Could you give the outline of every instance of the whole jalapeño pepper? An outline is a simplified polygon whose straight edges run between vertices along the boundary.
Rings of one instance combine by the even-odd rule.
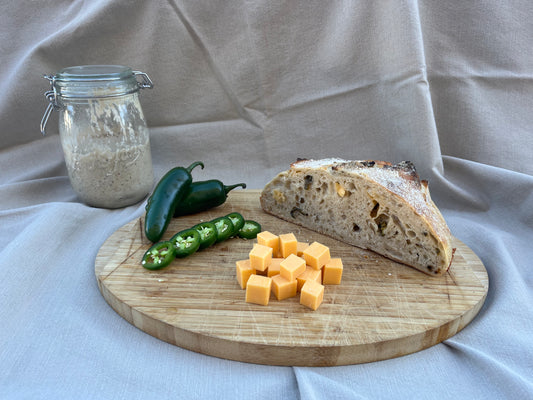
[[[148,239],[153,242],[157,242],[165,232],[178,204],[180,203],[188,191],[192,181],[191,172],[195,167],[199,165],[204,168],[202,161],[193,162],[188,168],[176,167],[167,172],[158,183],[150,197],[146,208],[145,223],[145,234]]]
[[[174,211],[174,217],[192,214],[207,210],[223,204],[226,200],[230,191],[238,187],[246,188],[246,183],[240,183],[233,185],[224,185],[220,180],[210,180],[193,182],[186,194]]]

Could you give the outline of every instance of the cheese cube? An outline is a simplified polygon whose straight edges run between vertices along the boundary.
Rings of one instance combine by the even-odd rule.
[[[267,275],[268,277],[272,277],[280,273],[280,265],[283,260],[285,260],[282,258],[272,258],[272,260],[267,270]]]
[[[278,257],[279,255],[279,237],[268,231],[263,231],[257,234],[257,243],[260,244],[270,247],[273,249],[273,257]]]
[[[318,283],[322,283],[322,270],[317,270],[309,266],[306,266],[306,268],[304,272],[298,276],[297,277],[297,291],[300,292],[302,287],[305,283],[308,280],[312,280]]]
[[[236,262],[236,274],[237,280],[241,288],[245,290],[247,282],[251,275],[256,273],[255,269],[251,268],[250,261],[249,259],[245,260],[241,260]]]
[[[283,300],[292,297],[296,296],[297,292],[297,280],[290,281],[284,278],[279,274],[272,277],[272,291],[278,300]]]
[[[272,259],[272,248],[264,245],[259,244],[255,244],[249,254],[249,258],[251,263],[251,267],[259,271],[265,271],[270,264]]]
[[[323,280],[322,285],[337,285],[341,283],[341,281],[343,270],[343,266],[341,258],[333,258],[327,263],[326,263],[322,269],[323,273]]]
[[[328,262],[330,261],[330,251],[328,247],[318,242],[313,242],[307,249],[303,251],[303,256],[306,262],[306,264],[318,270]]]
[[[309,247],[309,243],[301,242],[297,242],[297,253],[296,255],[301,257],[303,255],[303,251]]]
[[[246,289],[246,293],[245,302],[252,303],[262,305],[268,305],[271,291],[272,279],[264,276],[256,275],[251,275],[247,283]]]
[[[315,310],[319,307],[323,300],[324,292],[324,286],[314,281],[310,280],[303,285],[301,290],[300,297],[300,304]]]
[[[280,235],[279,236],[279,251],[281,257],[286,258],[292,254],[297,255],[297,239],[293,233],[289,233]]]
[[[280,275],[289,281],[297,280],[296,279],[297,276],[304,272],[306,267],[305,260],[291,253],[288,257],[283,260],[280,264]]]

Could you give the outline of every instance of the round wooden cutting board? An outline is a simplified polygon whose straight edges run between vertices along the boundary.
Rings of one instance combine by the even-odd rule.
[[[157,271],[146,270],[140,264],[143,253],[152,245],[143,234],[143,217],[130,222],[112,234],[102,246],[96,258],[95,271],[99,287],[105,299],[117,313],[139,329],[162,340],[196,352],[228,359],[268,365],[329,366],[362,363],[392,358],[412,353],[436,344],[452,336],[465,327],[481,309],[488,291],[488,275],[480,259],[463,243],[454,239],[456,251],[453,263],[448,273],[440,277],[432,277],[368,251],[353,247],[264,213],[259,205],[259,191],[242,190],[232,192],[224,205],[203,213],[173,219],[163,239],[168,239],[174,234],[197,223],[236,211],[262,224],[262,228],[276,234],[293,232],[299,241],[318,241],[330,247],[331,256],[343,258],[344,270],[341,285],[326,285],[322,304],[315,312],[299,304],[299,296],[278,302],[272,294],[268,306],[245,303],[245,293],[236,282],[235,261],[247,258],[254,241],[233,238],[196,253],[188,258],[176,260],[167,268]]]

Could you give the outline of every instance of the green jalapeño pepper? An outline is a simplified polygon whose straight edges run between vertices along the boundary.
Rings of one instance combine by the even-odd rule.
[[[224,216],[225,217],[220,217],[215,219],[211,222],[216,226],[217,232],[217,242],[221,242],[230,238],[234,234],[235,230],[233,224],[229,218]]]
[[[239,213],[237,212],[233,212],[225,216],[231,220],[234,226],[234,235],[236,235],[239,230],[244,226],[245,220],[243,216]]]
[[[255,221],[251,220],[246,220],[243,227],[239,230],[238,235],[240,237],[246,239],[253,239],[257,237],[257,234],[261,232],[261,225]]]
[[[210,222],[205,222],[197,224],[193,228],[199,232],[200,236],[200,249],[204,249],[214,244],[217,240],[217,229],[214,223]]]
[[[164,241],[155,244],[149,249],[145,252],[141,263],[144,268],[151,270],[155,270],[163,268],[170,264],[174,260],[175,256],[172,244],[168,241]]]
[[[200,233],[195,229],[191,228],[179,232],[172,237],[170,241],[174,249],[175,257],[179,258],[183,258],[188,256],[194,253],[199,249],[200,245]]]
[[[174,217],[193,214],[210,209],[223,204],[226,200],[229,192],[237,187],[246,188],[246,183],[240,183],[227,186],[218,180],[208,180],[206,181],[198,181],[191,184],[188,191],[174,212]]]
[[[191,172],[195,167],[199,165],[203,168],[204,166],[202,162],[198,161],[193,163],[188,168],[178,167],[174,168],[167,172],[161,179],[156,186],[147,203],[145,221],[145,234],[147,238],[153,242],[157,242],[165,232],[177,206],[185,196],[192,182]]]

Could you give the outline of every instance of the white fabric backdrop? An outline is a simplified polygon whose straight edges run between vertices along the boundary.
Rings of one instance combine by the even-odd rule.
[[[411,1],[141,1],[114,0],[36,2],[25,0],[0,3],[0,72],[3,79],[0,116],[0,399],[99,398],[302,398],[533,398],[533,283],[530,272],[533,231],[533,112],[533,3],[526,1],[503,2]],[[486,304],[476,319],[455,337],[422,352],[384,362],[333,368],[280,368],[239,363],[196,354],[162,342],[134,328],[111,309],[99,293],[94,275],[94,259],[102,242],[119,227],[142,214],[144,203],[114,211],[87,207],[79,202],[70,187],[57,133],[57,115],[51,115],[46,137],[41,139],[38,126],[47,103],[42,93],[49,88],[41,74],[53,73],[68,65],[98,64],[124,64],[148,73],[156,87],[142,92],[141,99],[150,128],[156,178],[174,166],[202,159],[207,167],[194,175],[248,183],[249,188],[259,188],[298,157],[400,160],[413,160],[423,178],[429,179],[432,196],[442,210],[453,233],[479,255],[489,272],[490,288]]]

